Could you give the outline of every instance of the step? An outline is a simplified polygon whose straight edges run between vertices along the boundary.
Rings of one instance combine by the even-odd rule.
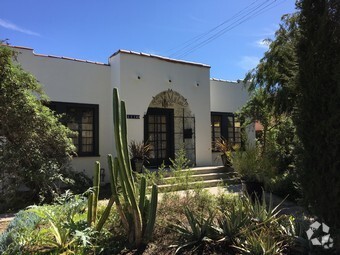
[[[229,177],[228,173],[218,172],[214,172],[210,173],[204,173],[194,174],[188,177],[191,182],[196,181],[204,181],[218,179],[225,179]],[[170,183],[176,180],[177,177],[171,176],[169,177],[164,178],[164,182],[166,183]]]
[[[198,174],[202,174],[217,173],[221,173],[232,172],[232,170],[231,168],[227,168],[222,166],[210,166],[206,167],[196,167],[188,169],[182,170],[180,171],[184,172],[189,171],[193,174],[195,175]]]
[[[188,181],[187,186],[183,186],[183,184],[166,184],[158,185],[158,190],[160,193],[172,191],[186,190],[193,189],[196,187],[205,188],[212,187],[216,187],[222,185],[222,186],[226,184],[228,181],[228,179],[214,179],[212,180],[203,181],[189,182]]]
[[[180,177],[170,176],[174,174],[169,171],[164,174],[165,176],[161,183],[158,184],[158,188],[160,192],[175,191],[183,190],[188,189],[193,189],[198,186],[204,188],[216,187],[220,185],[231,184],[235,184],[239,183],[239,178],[237,178],[235,173],[232,168],[228,168],[221,166],[209,166],[207,167],[197,167],[189,169],[180,170]],[[190,173],[187,181],[183,180],[186,173]]]
[[[209,166],[207,167],[195,167],[187,169],[179,170],[182,172],[190,172],[195,175],[196,174],[204,174],[220,172],[230,172],[234,171],[230,168],[228,168],[221,166]],[[170,169],[166,169],[164,173],[165,177],[169,177],[171,176],[171,172]],[[157,172],[159,170],[155,169],[150,169],[149,171],[153,172]]]

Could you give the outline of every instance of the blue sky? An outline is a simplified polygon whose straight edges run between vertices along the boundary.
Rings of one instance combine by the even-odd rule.
[[[229,80],[243,79],[246,71],[254,67],[267,48],[261,41],[266,38],[273,38],[274,33],[277,29],[282,15],[294,12],[295,8],[294,0],[212,0],[208,1],[198,0],[146,0],[142,1],[132,0],[101,0],[97,1],[83,0],[60,0],[56,1],[38,0],[3,0],[1,4],[0,21],[0,40],[9,39],[10,45],[23,46],[33,48],[35,53],[70,57],[107,63],[110,55],[119,49],[123,49],[160,55],[179,59],[207,64],[211,66],[211,77]]]

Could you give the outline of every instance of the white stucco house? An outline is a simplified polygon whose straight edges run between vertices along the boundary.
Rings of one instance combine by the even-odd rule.
[[[153,149],[149,167],[158,167],[163,161],[167,163],[169,158],[173,158],[175,153],[181,146],[185,147],[188,157],[195,166],[204,166],[221,164],[220,160],[216,160],[218,153],[213,151],[213,141],[217,138],[222,136],[232,142],[240,143],[240,133],[239,122],[234,118],[234,114],[248,99],[249,95],[242,82],[232,82],[210,78],[210,66],[203,64],[189,62],[153,55],[123,50],[118,51],[109,57],[108,63],[101,63],[48,55],[36,54],[33,49],[22,47],[12,47],[19,53],[17,59],[23,68],[35,75],[52,102],[50,107],[58,113],[66,113],[65,124],[72,129],[78,132],[78,136],[72,138],[78,150],[78,156],[73,159],[73,167],[78,171],[86,171],[91,177],[95,160],[100,160],[103,168],[107,170],[106,155],[114,152],[112,113],[112,91],[114,87],[118,87],[121,99],[126,102],[128,131],[129,139],[137,141],[149,141]],[[248,129],[248,137],[251,141],[255,136],[253,129]]]

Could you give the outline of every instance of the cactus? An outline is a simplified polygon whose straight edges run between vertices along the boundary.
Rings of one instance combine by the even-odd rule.
[[[158,196],[158,186],[153,184],[150,202],[146,194],[146,182],[145,177],[142,177],[139,193],[139,200],[128,153],[126,114],[125,103],[119,99],[118,90],[115,88],[113,92],[113,117],[115,141],[117,156],[113,159],[112,155],[108,154],[108,162],[110,177],[111,190],[112,194],[108,204],[96,226],[97,209],[100,179],[100,163],[96,161],[95,170],[93,193],[90,194],[88,202],[88,225],[91,226],[95,225],[95,230],[100,231],[108,218],[112,207],[114,203],[121,218],[122,223],[128,234],[128,238],[129,242],[132,246],[137,247],[144,243],[146,244],[151,239],[154,228],[156,216]]]
[[[93,208],[92,217],[92,221],[95,225],[97,218],[97,213],[98,203],[100,184],[100,162],[96,161],[95,164],[95,169],[94,182],[93,180],[94,184],[93,190],[94,188],[93,199]]]
[[[152,188],[151,198],[151,202],[149,203],[148,210],[148,216],[146,222],[146,228],[143,237],[144,239],[142,240],[146,243],[150,240],[151,240],[154,228],[156,217],[157,208],[158,198],[158,186],[154,184]]]
[[[91,226],[96,223],[97,215],[98,201],[100,185],[100,164],[97,160],[95,163],[95,171],[93,182],[93,192],[90,193],[88,200],[88,209],[87,222],[89,226]]]
[[[92,221],[93,217],[92,219],[93,207],[93,193],[90,193],[89,197],[88,198],[88,202],[87,217],[87,222],[88,226],[91,226],[92,225]]]
[[[146,193],[146,183],[145,178],[142,178],[139,194],[139,200],[137,194],[136,185],[133,178],[133,174],[128,153],[127,132],[126,116],[125,103],[119,99],[118,90],[115,88],[113,92],[113,117],[115,141],[117,156],[113,162],[111,154],[108,157],[110,172],[112,194],[116,203],[118,212],[127,231],[130,244],[137,247],[144,243],[148,242],[151,238],[154,227],[156,216],[158,193],[157,184],[152,187],[151,202],[149,202]],[[122,205],[118,191],[118,184],[120,185],[122,196],[124,200],[124,205]]]

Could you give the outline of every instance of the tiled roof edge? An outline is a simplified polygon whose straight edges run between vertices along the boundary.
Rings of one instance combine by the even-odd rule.
[[[156,55],[140,52],[131,51],[120,49],[111,55],[109,58],[111,58],[121,53],[130,54],[141,56],[154,58],[170,62],[192,65],[199,66],[203,67],[210,68],[210,66],[205,64],[193,62],[174,59],[162,56]]]
[[[240,79],[236,81],[226,80],[214,78],[210,78],[210,80],[215,81],[224,82],[235,83],[236,84],[243,83],[243,80],[240,80]]]
[[[35,56],[44,57],[55,58],[57,59],[68,60],[85,63],[100,65],[108,66],[110,65],[105,63],[92,61],[79,59],[75,58],[66,57],[62,56],[50,55],[42,54],[38,54],[34,52],[34,49],[26,47],[18,46],[7,45],[9,46],[9,47],[17,49],[30,50]]]

